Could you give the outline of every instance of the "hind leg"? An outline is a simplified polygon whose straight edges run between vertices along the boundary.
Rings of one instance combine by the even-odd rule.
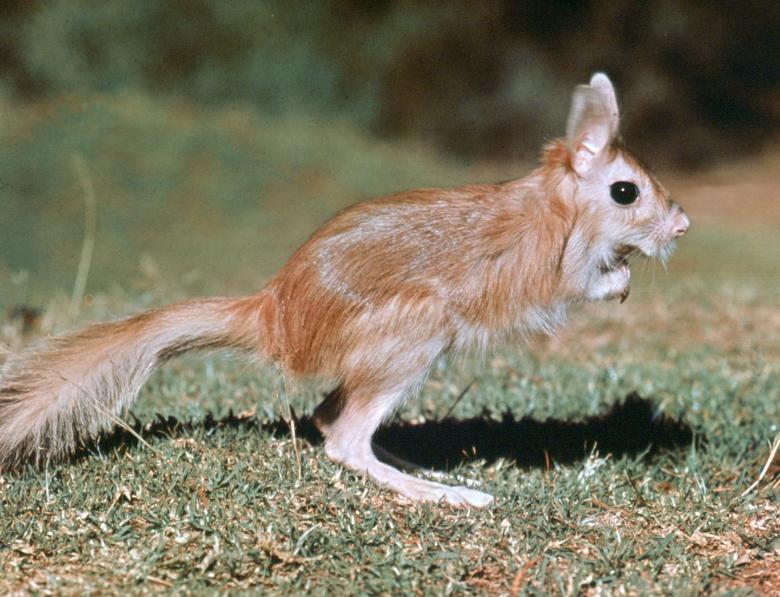
[[[368,375],[361,370],[360,383],[350,385],[349,379],[337,390],[330,394],[315,412],[315,421],[325,437],[325,450],[330,458],[371,478],[378,483],[413,501],[445,502],[455,506],[485,507],[493,500],[491,495],[464,487],[453,487],[411,476],[378,459],[372,449],[372,436],[379,426],[407,396],[423,381],[429,370],[430,362],[426,362],[424,366],[419,366],[413,371],[405,371],[405,375],[395,379],[413,379],[411,383],[390,383],[385,374]],[[386,460],[398,461],[389,454]]]

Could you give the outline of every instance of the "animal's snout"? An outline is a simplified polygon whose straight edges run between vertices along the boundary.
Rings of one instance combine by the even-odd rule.
[[[689,219],[685,213],[680,213],[675,220],[675,225],[673,230],[675,237],[679,237],[683,235],[688,231],[690,224]]]
[[[673,212],[671,226],[673,236],[676,238],[680,237],[688,231],[690,226],[690,220],[682,208],[678,204],[673,202],[672,207]]]

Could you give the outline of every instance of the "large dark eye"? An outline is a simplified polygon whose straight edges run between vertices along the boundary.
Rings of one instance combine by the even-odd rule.
[[[634,183],[626,181],[620,181],[612,184],[610,187],[611,196],[616,203],[623,205],[628,205],[633,203],[637,198],[639,194],[639,189]]]

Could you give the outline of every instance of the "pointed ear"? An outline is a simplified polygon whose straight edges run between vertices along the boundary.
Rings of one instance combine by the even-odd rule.
[[[567,141],[574,169],[581,177],[587,174],[597,159],[617,135],[619,118],[616,96],[611,81],[602,73],[595,73],[592,78],[589,85],[580,85],[575,88],[567,124]]]
[[[610,114],[613,137],[617,134],[619,119],[619,113],[617,100],[615,91],[612,83],[606,74],[600,72],[594,74],[590,81],[590,86],[597,90],[605,101]]]

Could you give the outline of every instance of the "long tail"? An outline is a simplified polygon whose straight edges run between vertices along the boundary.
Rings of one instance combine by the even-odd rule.
[[[7,363],[0,381],[0,470],[14,468],[29,462],[39,464],[69,455],[85,441],[114,426],[118,415],[131,404],[155,367],[175,355],[194,349],[227,348],[251,351],[260,349],[264,296],[239,299],[207,299],[182,302],[115,322],[99,324],[48,341]]]

